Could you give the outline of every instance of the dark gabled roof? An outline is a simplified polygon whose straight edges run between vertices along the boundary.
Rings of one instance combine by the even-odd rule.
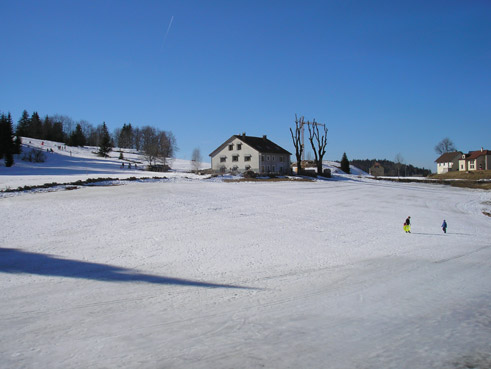
[[[448,152],[443,154],[439,157],[439,158],[435,160],[435,162],[440,163],[446,163],[451,162],[457,158],[455,157],[461,157],[463,153],[459,152]]]
[[[477,151],[473,151],[468,154],[468,157],[466,154],[466,159],[475,159],[480,156],[485,155],[491,155],[491,151],[487,150],[481,150]]]
[[[281,147],[273,142],[266,138],[266,136],[261,137],[257,137],[241,135],[235,135],[235,137],[241,140],[245,143],[258,151],[262,153],[281,154],[286,154],[291,155],[291,153]]]
[[[233,135],[220,146],[212,152],[209,156],[214,156],[218,152],[228,145],[233,139],[238,139],[251,147],[261,153],[276,154],[282,154],[291,155],[291,153],[281,147],[270,140],[266,136],[260,137],[247,136],[243,134],[241,135]]]

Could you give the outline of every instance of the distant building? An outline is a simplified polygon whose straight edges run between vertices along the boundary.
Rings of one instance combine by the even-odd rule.
[[[448,152],[443,154],[437,159],[435,161],[437,164],[437,174],[448,173],[446,172],[453,171],[458,171],[459,169],[459,160],[462,156],[462,152]]]
[[[240,135],[234,135],[227,140],[209,155],[211,158],[211,168],[216,172],[244,172],[250,170],[260,174],[286,174],[290,173],[290,159],[291,153],[281,147],[268,139],[266,135],[259,137],[248,136],[244,133]]]
[[[369,168],[369,174],[373,176],[384,176],[384,169],[381,165],[380,163],[376,162]]]
[[[491,151],[482,149],[479,151],[472,151],[467,154],[461,154],[461,157],[459,161],[459,171],[491,170]]]

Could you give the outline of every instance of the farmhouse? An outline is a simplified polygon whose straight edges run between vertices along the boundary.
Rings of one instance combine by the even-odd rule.
[[[459,163],[459,171],[491,170],[491,150],[484,150],[482,147],[480,151],[472,151],[467,154],[462,154]]]
[[[244,133],[240,135],[234,135],[227,140],[209,155],[211,158],[211,167],[214,171],[223,173],[228,172],[244,172],[250,170],[260,174],[288,174],[290,170],[290,159],[291,153],[281,147],[268,139],[266,135],[259,137],[248,136]]]
[[[375,162],[372,167],[369,168],[369,174],[373,176],[383,176],[384,174],[384,169],[382,165],[381,167],[381,164],[377,162]]]
[[[435,161],[437,164],[437,174],[448,173],[446,172],[453,171],[458,171],[459,169],[459,160],[462,156],[462,152],[448,152],[443,154],[437,159]]]

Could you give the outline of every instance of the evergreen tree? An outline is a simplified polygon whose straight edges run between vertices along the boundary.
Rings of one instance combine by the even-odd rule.
[[[7,116],[3,114],[0,117],[0,158],[5,157],[5,165],[10,168],[14,162],[13,156],[15,149],[14,142],[13,125],[10,113]]]
[[[68,141],[68,145],[71,146],[85,146],[86,143],[86,139],[82,131],[81,125],[77,124],[75,131],[71,134]]]
[[[65,142],[65,134],[63,130],[63,124],[60,122],[53,121],[52,132],[52,140],[58,142]]]
[[[53,136],[53,123],[50,117],[48,116],[46,116],[42,124],[42,134],[40,138],[46,140],[54,141]]]
[[[124,124],[122,129],[121,129],[117,138],[118,140],[119,147],[124,148],[132,148],[134,139],[133,134],[134,136],[133,129],[131,123],[127,124]]]
[[[24,110],[21,117],[18,122],[16,130],[16,135],[18,136],[22,136],[27,137],[29,132],[30,124],[30,118],[28,112]]]
[[[113,146],[111,140],[106,124],[103,122],[101,133],[100,143],[99,148],[99,156],[104,157],[108,156],[108,152],[112,151]]]
[[[21,146],[22,144],[21,136],[17,135],[14,141],[14,153],[17,154],[21,154],[22,150]]]
[[[0,159],[4,158],[5,155],[7,151],[8,146],[7,131],[7,119],[5,115],[1,113],[0,118]]]
[[[30,137],[38,139],[42,139],[43,133],[43,125],[41,120],[37,112],[34,112],[31,117],[29,127],[28,137]]]
[[[341,170],[348,174],[350,174],[350,166],[349,161],[347,157],[346,153],[344,153],[342,158],[341,161]]]

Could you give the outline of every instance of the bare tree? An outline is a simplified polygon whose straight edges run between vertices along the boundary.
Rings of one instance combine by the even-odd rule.
[[[323,168],[322,167],[322,161],[326,151],[325,149],[327,144],[327,134],[328,128],[323,124],[324,131],[323,129],[322,136],[319,130],[319,125],[314,118],[312,124],[308,124],[309,136],[309,140],[311,144],[315,157],[314,161],[315,161],[317,169],[317,174],[322,175]]]
[[[142,148],[145,158],[149,163],[149,165],[153,165],[160,161],[164,166],[168,164],[168,159],[173,158],[176,150],[177,150],[176,141],[172,132],[166,131],[161,131],[149,126],[146,126],[141,129],[142,141]]]
[[[200,168],[200,166],[202,159],[201,153],[199,148],[195,148],[193,151],[191,161],[192,159],[192,165],[195,172],[198,172]]]
[[[435,146],[435,152],[440,155],[448,152],[452,152],[456,151],[456,149],[454,144],[448,137],[446,138],[445,138]]]
[[[75,128],[75,123],[72,118],[69,117],[65,115],[56,114],[50,117],[53,121],[61,123],[63,126],[63,130],[66,135],[69,136],[71,135]]]
[[[145,159],[148,161],[149,165],[153,165],[155,163],[158,156],[158,141],[157,134],[155,128],[148,126],[144,126],[141,130],[142,149],[144,153]]]
[[[401,153],[398,153],[396,156],[394,161],[395,161],[398,173],[398,178],[400,175],[400,170],[405,161]]]
[[[302,159],[302,155],[304,148],[301,141],[301,129],[304,123],[304,117],[299,118],[298,120],[297,115],[295,115],[295,134],[292,129],[291,127],[290,130],[292,138],[292,139],[295,149],[295,153],[297,161],[297,174],[301,174],[302,169],[301,165]]]
[[[93,126],[88,121],[84,120],[81,120],[76,123],[80,124],[83,133],[86,138],[89,139],[94,131],[95,130]],[[88,142],[86,143],[90,146],[97,146],[98,144],[98,142]]]
[[[134,144],[133,148],[137,150],[139,152],[142,146],[142,131],[141,129],[137,127],[138,128],[134,128],[134,140],[133,144]]]
[[[157,157],[164,165],[167,165],[169,159],[173,158],[177,150],[176,141],[174,135],[169,131],[157,131],[157,146],[158,144],[157,153]]]

